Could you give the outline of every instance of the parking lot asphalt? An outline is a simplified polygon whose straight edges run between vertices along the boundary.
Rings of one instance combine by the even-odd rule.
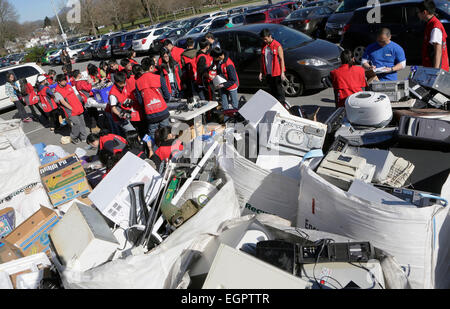
[[[322,112],[328,114],[334,107],[334,96],[332,87],[319,91],[308,91],[303,96],[286,99],[292,105],[302,106],[307,113],[314,113],[318,106],[320,106],[319,116]],[[58,145],[68,152],[73,153],[77,147],[85,148],[88,144],[82,143],[75,145],[71,144],[65,145],[61,145],[60,141],[62,136],[61,134],[56,134],[43,126],[41,123],[35,122],[23,123],[23,128],[32,144],[43,143],[47,145]],[[0,111],[0,119],[8,120],[18,117],[16,109],[9,109],[7,110]],[[85,61],[87,62],[75,63],[73,66],[73,70],[77,69],[81,71],[86,70],[88,64],[91,63],[98,65],[100,61]],[[258,89],[241,89],[239,91],[239,96],[244,95],[248,101]],[[406,79],[411,68],[408,67],[399,73],[399,79]],[[54,69],[57,73],[61,73],[61,66],[43,66],[43,68],[46,72],[51,69]],[[93,155],[94,154],[93,150],[87,150],[89,155]],[[142,57],[136,59],[139,63]],[[30,112],[27,106],[26,108],[27,112]]]

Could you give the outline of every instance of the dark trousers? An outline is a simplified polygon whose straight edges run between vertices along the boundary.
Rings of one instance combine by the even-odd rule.
[[[46,118],[46,115],[42,108],[37,104],[33,105],[29,105],[29,107],[34,118],[38,119],[39,121],[41,116],[45,118]],[[36,110],[39,111],[40,115],[39,117],[38,113],[36,111]]]
[[[87,125],[87,128],[92,129],[98,127],[99,115],[97,108],[91,107],[87,108],[86,108],[84,113],[86,125]]]
[[[281,76],[278,76],[274,77],[270,75],[266,76],[267,83],[270,89],[270,94],[276,98],[279,102],[283,104],[285,101],[285,93],[282,85]]]
[[[45,113],[49,121],[49,127],[51,128],[58,129],[60,128],[59,117],[61,115],[61,111],[57,108],[47,113]]]
[[[18,110],[19,118],[22,119],[22,120],[27,118],[28,116],[26,112],[23,104],[22,101],[18,100],[13,102],[17,110]]]

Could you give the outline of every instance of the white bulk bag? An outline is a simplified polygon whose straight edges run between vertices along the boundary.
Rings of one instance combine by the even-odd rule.
[[[397,261],[401,264],[410,281],[413,288],[434,288],[437,284],[435,280],[435,270],[437,263],[439,246],[445,243],[448,248],[450,234],[443,235],[440,231],[448,212],[448,208],[437,205],[422,208],[405,206],[394,206],[369,202],[354,196],[342,190],[323,179],[307,166],[302,165],[300,171],[300,187],[297,220],[297,227],[320,230],[345,236],[351,238],[370,241],[373,245],[396,257]],[[450,199],[450,180],[443,187],[442,197]],[[447,268],[447,277],[450,276]]]
[[[242,214],[267,213],[272,214],[296,223],[297,204],[299,189],[299,181],[262,168],[238,154],[232,145],[225,143],[220,146],[218,157],[218,161],[220,165],[230,176],[234,182],[239,202],[244,209]]]
[[[17,149],[26,148],[24,147],[32,146],[28,138],[25,134],[22,128],[22,124],[21,120],[16,119],[14,120],[5,121],[0,119],[0,154],[11,152]]]
[[[220,225],[224,221],[239,217],[240,210],[232,180],[226,175],[227,182],[205,207],[175,231],[158,246],[148,253],[112,261],[83,273],[75,272],[63,267],[54,261],[61,276],[65,288],[106,289],[133,289],[138,288],[153,289],[164,288],[166,280],[174,263],[183,252],[187,248],[202,234],[216,233]]]

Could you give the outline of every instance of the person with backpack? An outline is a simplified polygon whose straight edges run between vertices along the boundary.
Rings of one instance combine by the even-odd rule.
[[[142,67],[145,73],[140,76],[136,81],[136,86],[141,95],[145,111],[146,119],[148,126],[148,133],[150,137],[155,138],[155,132],[161,127],[168,126],[170,114],[161,88],[163,77],[154,73],[156,65],[154,58],[146,58],[142,60]]]
[[[222,101],[222,105],[224,110],[229,110],[229,104],[230,102],[234,110],[239,108],[238,90],[239,84],[239,80],[235,66],[233,62],[229,57],[225,55],[224,51],[220,48],[213,48],[210,54],[217,66],[217,74],[223,77],[226,81],[226,82],[218,86],[219,91]]]
[[[163,49],[159,58],[163,60],[160,66],[160,73],[164,78],[170,94],[172,98],[177,98],[181,97],[182,93],[181,76],[181,68],[179,64],[171,57],[168,51]]]
[[[24,78],[20,80],[19,79],[20,92],[20,96],[21,98],[30,109],[32,115],[32,119],[35,121],[39,121],[41,117],[46,118],[45,112],[42,109],[39,105],[39,97],[37,93],[35,88]],[[35,111],[39,111],[40,115]]]
[[[49,87],[48,80],[46,77],[42,75],[37,77],[37,87],[39,99],[43,110],[48,120],[50,129],[52,131],[58,130],[60,127],[59,118],[61,114],[58,106],[56,102],[55,103],[55,98],[54,94]]]
[[[183,71],[182,76],[182,80],[185,84],[184,88],[185,90],[185,96],[188,100],[188,102],[192,102],[194,93],[193,90],[194,84],[196,77],[196,64],[195,60],[196,60],[197,51],[194,47],[195,42],[192,38],[188,38],[186,42],[187,42],[187,48],[182,54]]]
[[[6,95],[15,106],[18,112],[19,116],[22,121],[27,123],[32,121],[32,120],[27,114],[20,98],[20,91],[19,86],[13,73],[7,73],[6,76],[5,91]]]
[[[62,106],[69,118],[71,122],[71,131],[70,136],[72,144],[77,144],[80,142],[86,142],[87,132],[86,126],[83,114],[84,112],[84,108],[82,103],[75,92],[74,88],[68,85],[66,78],[63,74],[56,75],[56,80],[58,84],[55,90],[55,100]]]

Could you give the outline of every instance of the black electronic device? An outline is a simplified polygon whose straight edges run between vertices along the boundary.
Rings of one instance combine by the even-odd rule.
[[[448,202],[447,200],[435,194],[427,192],[416,190],[404,188],[396,188],[388,186],[380,185],[375,185],[375,187],[401,199],[413,205],[420,207],[428,207],[434,205],[438,205],[447,206]]]
[[[336,132],[341,126],[342,126],[346,119],[346,112],[344,107],[339,107],[341,108],[337,108],[335,112],[324,122],[327,126],[327,134]]]
[[[425,143],[438,144],[443,145],[447,147],[450,146],[450,122],[438,119],[432,119],[406,116],[402,116],[400,119],[398,135],[399,139],[401,140],[420,143],[424,144]]]
[[[409,90],[410,94],[411,94],[418,99],[425,101],[430,95],[430,91],[426,89],[419,84],[415,81],[411,79],[409,81]]]
[[[375,258],[375,252],[373,246],[368,242],[359,242],[335,243],[331,240],[324,239],[317,242],[309,244],[300,244],[277,240],[262,241],[257,243],[256,250],[256,257],[266,262],[298,276],[301,264],[327,263],[334,262],[357,262],[364,263]]]
[[[328,150],[328,152],[331,151],[335,151],[345,153],[345,152],[351,144],[350,141],[342,136],[340,136],[340,135],[336,137],[333,143]]]

